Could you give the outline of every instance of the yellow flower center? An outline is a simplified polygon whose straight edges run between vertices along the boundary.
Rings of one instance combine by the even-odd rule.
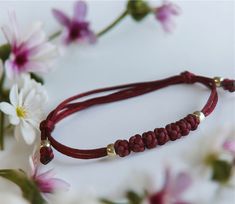
[[[26,111],[24,107],[17,107],[16,110],[17,116],[20,118],[25,118],[26,116]]]
[[[218,155],[215,153],[210,153],[212,154],[208,154],[204,159],[204,163],[207,165],[209,165],[213,164],[214,161],[218,159]]]

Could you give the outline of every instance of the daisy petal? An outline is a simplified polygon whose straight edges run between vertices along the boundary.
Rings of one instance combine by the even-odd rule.
[[[67,15],[62,12],[56,9],[53,9],[52,12],[54,16],[60,23],[66,27],[69,27],[71,21],[70,20],[67,16],[65,16]]]
[[[25,121],[22,121],[20,128],[21,134],[24,139],[26,143],[30,145],[31,144],[35,141],[36,135],[36,130],[33,128],[34,127]]]
[[[75,3],[74,8],[74,19],[78,21],[83,21],[86,15],[87,11],[87,6],[85,2],[83,1],[79,1]]]
[[[21,137],[20,126],[19,125],[15,127],[14,131],[14,135],[17,141],[20,141]]]
[[[16,116],[16,112],[15,107],[10,104],[6,102],[1,102],[0,105],[0,110],[4,113],[8,115],[11,115]]]
[[[20,119],[16,116],[10,116],[9,118],[9,122],[13,125],[18,125],[20,123]]]
[[[16,85],[13,85],[10,91],[10,96],[9,96],[11,104],[15,107],[16,107],[20,104],[18,104],[19,98],[18,85],[14,84]]]

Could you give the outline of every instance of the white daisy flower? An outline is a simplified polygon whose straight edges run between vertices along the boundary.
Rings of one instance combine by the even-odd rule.
[[[17,139],[23,138],[27,144],[32,144],[36,137],[38,130],[40,121],[42,120],[43,112],[43,108],[48,98],[45,90],[43,86],[30,78],[29,76],[25,75],[22,82],[19,86],[16,84],[11,88],[10,93],[10,97],[9,95],[10,102],[0,102],[0,110],[9,116],[9,120],[10,124],[14,125],[15,129],[14,134]]]
[[[204,137],[199,141],[197,145],[195,145],[195,149],[192,149],[183,156],[186,157],[187,162],[191,167],[196,175],[200,175],[200,179],[207,179],[215,181],[219,186],[222,184],[227,184],[225,186],[231,185],[231,181],[233,174],[232,170],[233,160],[233,156],[224,150],[224,145],[230,128],[224,128],[208,137]],[[197,148],[200,147],[200,149]]]

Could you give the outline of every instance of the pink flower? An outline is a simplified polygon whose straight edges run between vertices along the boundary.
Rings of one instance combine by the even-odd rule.
[[[94,43],[96,41],[96,37],[93,31],[91,31],[89,27],[89,22],[85,21],[85,17],[87,12],[87,7],[86,3],[82,1],[79,1],[75,3],[74,8],[74,15],[71,19],[65,14],[61,11],[54,9],[52,10],[53,14],[55,17],[59,22],[59,23],[65,27],[64,40],[65,44],[69,44],[73,42],[80,42],[86,40],[90,42],[90,43]]]
[[[181,197],[184,192],[188,189],[192,182],[191,179],[188,174],[184,173],[180,173],[175,176],[175,178],[173,178],[169,169],[166,169],[165,174],[165,181],[163,186],[161,190],[153,194],[149,197],[149,200],[150,204],[187,204],[188,202],[183,201]]]
[[[228,139],[224,142],[223,147],[224,149],[234,155],[235,158],[235,139]]]
[[[68,190],[70,185],[66,182],[61,179],[57,178],[55,178],[55,173],[52,169],[44,172],[41,172],[39,169],[39,163],[38,154],[34,154],[34,156],[30,157],[31,173],[30,175],[32,180],[35,182],[38,187],[39,191],[45,194],[50,194],[55,192],[58,191],[64,190],[64,191]]]
[[[20,30],[16,20],[14,11],[9,13],[10,22],[8,26],[3,26],[2,30],[7,40],[11,47],[11,52],[10,57],[5,63],[5,67],[7,76],[11,79],[15,78],[17,76],[22,73],[31,72],[48,72],[52,64],[52,62],[56,55],[56,47],[50,43],[48,41],[45,34],[42,29],[42,25],[39,21],[32,26],[30,31],[24,34]]]
[[[162,24],[163,29],[167,32],[171,32],[175,28],[175,24],[173,20],[173,17],[179,15],[180,13],[180,8],[176,5],[172,3],[168,2],[164,2],[162,6],[156,8],[155,11],[155,16],[158,21]]]

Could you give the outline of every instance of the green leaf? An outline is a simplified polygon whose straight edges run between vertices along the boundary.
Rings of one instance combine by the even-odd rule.
[[[20,170],[6,169],[2,170],[0,170],[0,176],[14,183],[19,186],[22,192],[24,198],[28,200],[31,204],[46,204],[46,202],[43,198],[36,185],[33,181],[28,178],[24,171]]]
[[[115,204],[115,203],[109,200],[105,199],[101,199],[100,202],[104,204]]]
[[[137,21],[141,21],[143,19],[150,13],[151,9],[146,1],[142,0],[129,0],[127,6],[128,13],[132,16],[133,19]]]
[[[129,203],[132,204],[141,204],[143,200],[143,197],[132,191],[128,191],[126,195],[128,200],[129,200]]]
[[[126,203],[119,203],[111,201],[107,199],[100,199],[100,202],[103,204],[128,204]]]
[[[37,75],[38,74],[30,73],[31,78],[38,82],[42,84],[44,84],[44,82],[43,78]]]
[[[232,164],[228,163],[227,161],[221,160],[214,160],[212,164],[213,172],[212,176],[212,180],[220,183],[224,183],[228,182],[231,177],[232,173]]]
[[[3,62],[9,58],[11,50],[11,48],[9,44],[3,44],[5,45],[1,45],[0,48],[0,58]]]

